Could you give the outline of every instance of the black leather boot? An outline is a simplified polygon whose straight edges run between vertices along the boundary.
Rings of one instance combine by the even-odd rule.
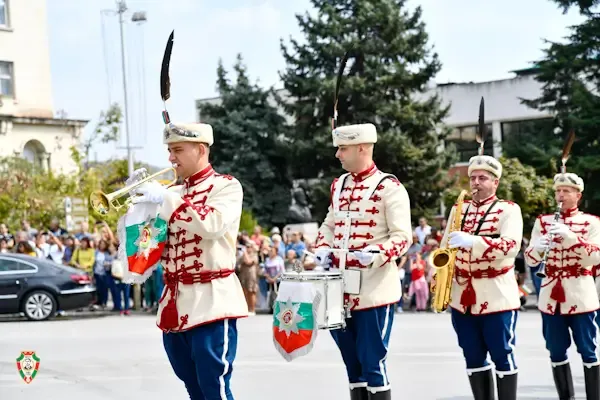
[[[350,390],[350,399],[353,400],[368,400],[368,395],[367,388],[365,387],[357,387]]]
[[[368,392],[368,400],[391,400],[391,390],[386,390],[388,391],[383,391],[374,393]]]
[[[600,367],[596,366],[588,367],[584,365],[584,372],[586,395],[586,400],[600,400]]]
[[[559,400],[575,400],[575,394],[572,375],[569,362],[564,364],[555,366],[552,367],[553,371],[553,376]]]
[[[496,379],[497,382],[498,400],[517,400],[517,373],[512,374],[502,374],[504,375],[497,374]]]
[[[474,399],[475,400],[495,400],[495,395],[494,384],[492,370],[490,369],[485,371],[469,372],[469,380]]]

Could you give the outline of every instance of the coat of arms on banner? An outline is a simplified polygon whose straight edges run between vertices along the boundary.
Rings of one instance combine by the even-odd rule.
[[[305,282],[295,282],[283,281],[279,287],[277,298],[274,305],[273,334],[274,345],[280,354],[288,361],[309,353],[312,349],[317,336],[318,328],[317,314],[321,296],[312,284]]]
[[[119,251],[119,260],[128,267],[123,269],[123,275],[122,280],[127,283],[143,283],[153,272],[161,258],[167,239],[167,222],[159,216],[157,205],[148,203],[140,203],[132,206],[128,211],[119,221],[118,232],[120,244]]]
[[[40,359],[34,351],[23,351],[17,359],[17,368],[20,375],[24,382],[28,384],[34,379],[38,372],[40,363]]]

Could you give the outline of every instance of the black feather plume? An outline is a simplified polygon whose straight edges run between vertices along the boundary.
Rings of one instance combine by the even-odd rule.
[[[337,109],[339,96],[339,92],[341,85],[343,75],[347,62],[349,56],[349,52],[346,52],[344,55],[339,68],[337,76],[337,80],[336,84],[334,102],[334,110],[332,122],[332,129],[335,129],[337,126],[337,119],[338,113]]]
[[[170,98],[170,86],[169,69],[170,61],[173,45],[174,31],[172,31],[167,42],[162,62],[160,77],[160,85],[161,97],[164,103]],[[170,122],[170,118],[166,109],[166,103],[165,105],[165,109],[163,112],[163,119],[166,124]]]
[[[486,128],[485,124],[484,105],[484,99],[482,96],[480,103],[479,109],[478,130],[476,137],[477,142],[480,144],[479,155],[483,155],[484,148],[484,144],[486,139]]]

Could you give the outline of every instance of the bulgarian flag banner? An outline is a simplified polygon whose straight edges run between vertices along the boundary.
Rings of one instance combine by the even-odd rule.
[[[119,249],[118,257],[124,267],[122,281],[126,283],[144,283],[157,267],[166,244],[167,236],[167,222],[159,216],[159,205],[150,203],[139,203],[131,206],[125,215],[120,218],[118,225]]]
[[[317,336],[318,328],[317,314],[321,295],[310,282],[300,282],[283,281],[279,286],[278,293],[274,306],[273,335],[274,346],[287,362],[307,354],[312,350]]]

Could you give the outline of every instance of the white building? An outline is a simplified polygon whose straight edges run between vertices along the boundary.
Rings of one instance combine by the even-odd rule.
[[[77,168],[71,158],[70,146],[79,147],[83,129],[88,121],[55,118],[53,110],[46,7],[46,0],[0,0],[0,156],[20,155],[46,169],[68,173]]]
[[[499,158],[502,154],[502,142],[509,135],[517,135],[521,133],[529,126],[552,116],[528,107],[522,103],[520,99],[533,99],[541,95],[541,84],[534,79],[535,69],[514,70],[515,77],[507,79],[474,83],[450,83],[433,85],[430,90],[423,95],[429,97],[432,91],[440,95],[444,105],[450,105],[449,114],[445,120],[445,124],[454,128],[447,141],[455,144],[460,158],[458,164],[451,171],[463,170],[471,156],[476,154],[478,145],[475,139],[475,135],[478,122],[480,99],[484,97],[485,109],[485,120],[491,133],[485,145],[486,153]],[[197,117],[201,118],[199,107],[204,103],[218,103],[219,98],[196,100]],[[277,94],[287,97],[286,91],[282,88]]]

